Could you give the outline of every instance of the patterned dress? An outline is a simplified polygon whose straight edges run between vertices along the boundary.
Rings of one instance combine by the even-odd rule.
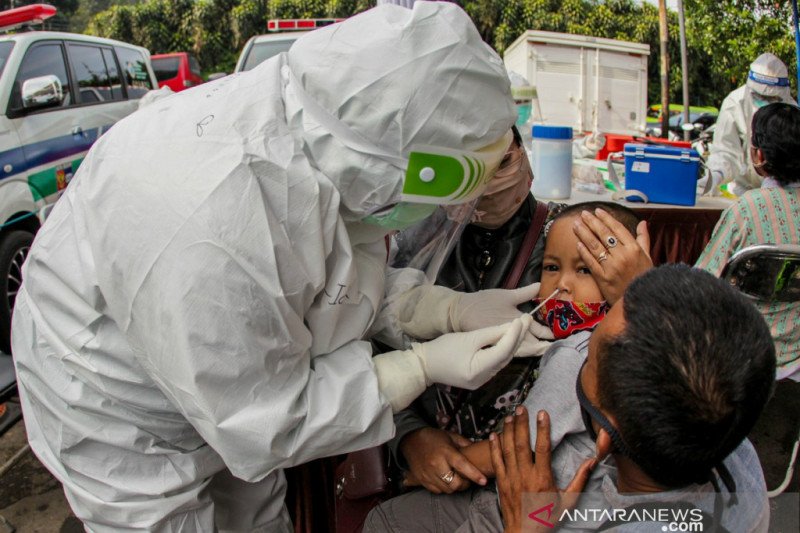
[[[790,187],[771,187],[765,182],[766,187],[746,192],[739,200],[724,211],[713,233],[711,240],[698,260],[697,266],[719,276],[729,258],[738,251],[748,246],[760,244],[800,244],[800,189],[795,181]],[[768,303],[756,302],[757,306],[768,324],[775,342],[778,365],[776,380],[791,376],[796,380],[800,380],[800,302],[782,302]]]

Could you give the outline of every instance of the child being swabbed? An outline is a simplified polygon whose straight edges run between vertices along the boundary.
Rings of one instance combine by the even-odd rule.
[[[534,302],[538,308],[534,313],[535,319],[551,328],[558,343],[554,343],[548,351],[567,347],[585,351],[588,346],[588,334],[602,319],[610,308],[603,296],[589,269],[578,252],[578,238],[573,230],[573,223],[579,218],[582,211],[594,212],[598,208],[605,210],[635,236],[639,217],[629,208],[611,202],[587,202],[566,206],[545,228],[545,245],[539,296]],[[466,448],[461,451],[484,473],[493,474],[488,441],[482,441]],[[585,331],[586,335],[575,335]]]
[[[589,202],[565,207],[546,227],[546,236],[539,296],[535,301],[539,309],[534,311],[535,318],[553,329],[556,340],[542,356],[542,366],[551,358],[561,362],[574,360],[579,365],[588,353],[588,341],[592,329],[602,320],[609,308],[590,271],[578,252],[578,239],[572,227],[583,211],[594,212],[597,208],[605,210],[634,235],[639,219],[631,210],[617,204],[602,202]],[[365,526],[364,532],[452,530],[447,527],[436,529],[435,525],[445,521],[455,530],[457,522],[476,512],[484,507],[494,508],[495,521],[502,523],[495,493],[484,489],[469,490],[447,495],[434,495],[423,488],[388,500],[371,511]],[[568,410],[575,400],[569,400],[574,391],[563,389],[563,383],[542,374],[540,366],[540,376],[534,383],[528,398],[519,398],[514,404],[542,395],[548,396],[552,420],[559,421],[560,411],[555,406]],[[494,476],[489,440],[483,440],[461,448],[460,452],[488,478]],[[578,442],[583,449],[575,457],[588,457],[594,454],[590,443]],[[420,485],[413,475],[408,472],[404,485],[409,486]],[[571,439],[569,434],[554,438],[554,448],[560,438]],[[493,523],[489,530],[498,529]],[[512,414],[514,405],[507,413]]]

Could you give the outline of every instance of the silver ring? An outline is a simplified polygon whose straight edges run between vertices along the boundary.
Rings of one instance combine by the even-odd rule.
[[[450,485],[453,481],[455,477],[455,472],[451,470],[444,474],[440,475],[440,478],[448,485]]]
[[[598,256],[597,261],[600,263],[608,259],[608,255],[607,251],[604,251]]]
[[[609,235],[606,239],[606,244],[608,249],[615,247],[618,243],[618,241],[616,237],[612,235]]]

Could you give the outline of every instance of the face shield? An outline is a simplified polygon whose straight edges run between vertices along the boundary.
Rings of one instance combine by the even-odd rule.
[[[434,283],[442,266],[449,256],[467,224],[471,221],[476,206],[489,181],[493,177],[513,139],[513,135],[509,132],[496,142],[477,152],[436,151],[429,147],[411,152],[403,190],[403,200],[383,216],[389,218],[400,212],[410,212],[412,206],[418,208],[419,215],[425,214],[428,208],[427,215],[393,235],[389,264],[395,268],[412,268],[423,272],[428,283]],[[381,219],[373,213],[367,219]]]
[[[407,161],[392,159],[395,166],[405,165],[405,173],[400,202],[379,208],[365,217],[364,222],[390,230],[403,230],[429,217],[436,211],[438,206],[450,206],[466,204],[474,205],[483,192],[494,175],[513,139],[510,131],[495,142],[478,151],[470,152],[426,146],[416,146],[411,149]],[[456,217],[450,221],[461,219]]]
[[[516,100],[515,102],[517,110],[518,116],[517,114],[516,126],[521,129],[524,128],[530,119],[532,107],[531,101],[526,101]]]
[[[435,283],[442,266],[449,256],[471,218],[478,199],[471,202],[454,206],[436,206],[429,217],[392,235],[389,263],[392,268],[409,268],[421,271],[424,275],[426,282],[431,284]]]
[[[534,87],[530,85],[525,77],[513,71],[509,71],[508,74],[511,86],[511,93],[516,105],[517,113],[516,125],[519,130],[524,131],[530,119],[532,107],[532,101],[535,96],[535,91]]]
[[[751,92],[751,97],[752,103],[755,109],[758,109],[772,103],[778,103],[783,101],[782,96],[769,96]]]

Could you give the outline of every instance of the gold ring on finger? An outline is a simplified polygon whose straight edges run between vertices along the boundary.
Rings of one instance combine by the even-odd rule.
[[[455,473],[452,469],[446,473],[439,476],[447,485],[449,485],[454,481],[455,477]]]
[[[597,259],[598,262],[601,263],[606,260],[608,259],[608,255],[607,251],[602,251],[604,252],[600,253]]]

